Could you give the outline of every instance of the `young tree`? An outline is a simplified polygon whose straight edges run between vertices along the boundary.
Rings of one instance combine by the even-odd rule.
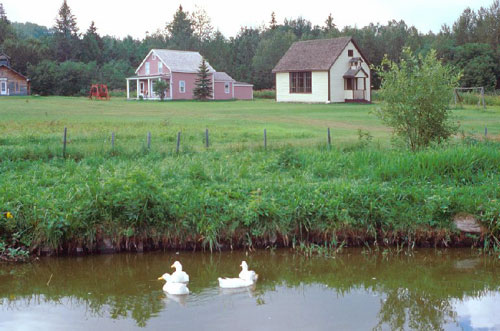
[[[169,86],[169,84],[167,81],[163,80],[158,80],[160,81],[156,81],[153,87],[153,92],[154,90],[155,94],[160,96],[161,101],[163,101],[166,95],[166,90]]]
[[[193,92],[195,99],[205,101],[212,97],[212,81],[210,77],[210,72],[208,67],[204,58],[203,58],[198,71],[196,82],[196,86]]]
[[[207,41],[211,39],[213,35],[214,31],[213,27],[211,24],[211,20],[206,11],[202,8],[196,7],[196,9],[191,15],[190,21],[191,19],[194,35],[198,40],[198,41],[202,43]]]
[[[54,27],[55,31],[54,38],[55,38],[56,56],[59,61],[63,62],[74,58],[78,52],[78,44],[79,38],[76,17],[72,13],[70,8],[68,5],[66,0],[65,0],[59,10],[58,16]]]
[[[406,144],[414,151],[427,146],[433,142],[441,143],[455,133],[458,127],[450,118],[450,109],[449,104],[461,75],[451,66],[442,64],[437,58],[434,50],[430,51],[425,57],[421,55],[415,56],[409,48],[404,48],[399,65],[385,57],[381,65],[377,70],[382,80],[380,95],[383,102],[377,113],[384,123],[393,128],[395,135],[403,139]]]
[[[192,49],[193,42],[194,38],[193,23],[189,17],[189,13],[184,11],[181,4],[174,16],[173,21],[167,25],[167,30],[169,34],[170,40],[172,47],[182,50],[188,50]]]
[[[330,13],[325,22],[324,32],[328,33],[332,32],[336,30],[336,24],[334,23],[332,14]]]
[[[270,28],[273,30],[277,28],[277,22],[275,12],[273,11],[271,15]]]

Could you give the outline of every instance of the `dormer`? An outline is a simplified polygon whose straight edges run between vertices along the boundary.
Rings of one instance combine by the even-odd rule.
[[[4,65],[8,67],[10,67],[10,57],[3,53],[0,53],[0,65]]]
[[[354,57],[350,59],[349,62],[350,69],[355,70],[361,68],[361,64],[363,61],[361,57]]]

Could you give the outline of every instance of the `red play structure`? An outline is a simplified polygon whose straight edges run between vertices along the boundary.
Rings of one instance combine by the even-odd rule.
[[[103,84],[93,84],[91,87],[89,97],[90,99],[94,98],[100,100],[109,100],[110,98],[107,85]]]

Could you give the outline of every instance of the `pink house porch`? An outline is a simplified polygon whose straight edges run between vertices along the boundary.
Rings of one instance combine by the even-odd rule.
[[[202,56],[197,52],[171,50],[157,49],[152,49],[135,72],[136,76],[127,78],[127,99],[130,99],[130,88],[136,88],[136,99],[142,98],[148,100],[158,100],[159,96],[154,93],[154,86],[158,81],[163,80],[169,84],[165,95],[167,100],[185,100],[194,98],[193,93],[197,77],[198,69],[202,61]],[[216,100],[233,99],[253,99],[253,84],[237,82],[224,72],[217,72],[207,63],[208,68],[210,73],[209,77],[212,82],[212,99]]]

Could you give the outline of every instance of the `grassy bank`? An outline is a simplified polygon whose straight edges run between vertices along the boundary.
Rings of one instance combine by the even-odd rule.
[[[271,100],[212,102],[139,102],[114,99],[110,102],[97,102],[82,98],[0,98],[0,212],[11,212],[14,218],[0,217],[0,253],[23,246],[33,251],[54,250],[71,253],[78,250],[97,251],[105,242],[119,250],[134,250],[143,247],[209,248],[260,247],[270,245],[291,246],[304,242],[314,242],[331,246],[398,243],[432,245],[483,243],[489,246],[498,234],[498,189],[500,154],[498,141],[500,108],[481,110],[470,107],[455,110],[454,114],[467,134],[465,138],[455,137],[447,147],[426,150],[413,154],[390,147],[390,131],[372,114],[377,105],[332,105],[278,104]],[[486,232],[482,238],[460,237],[452,224],[453,216],[460,213],[473,214],[483,222]],[[66,159],[62,159],[62,133],[65,126],[69,129]],[[326,127],[332,128],[333,150],[326,149]],[[180,154],[175,153],[176,134],[182,131]],[[204,148],[204,132],[207,127],[210,133],[210,149]],[[263,148],[263,128],[267,128],[268,150]],[[146,132],[152,133],[151,149],[146,146]],[[488,140],[482,137],[484,126],[488,126]],[[115,147],[111,148],[111,132],[115,133]]]
[[[11,211],[13,219],[1,218],[0,232],[7,241],[27,246],[33,251],[46,247],[65,252],[74,252],[78,248],[95,251],[103,239],[110,240],[117,250],[134,250],[140,245],[153,248],[165,247],[186,248],[202,247],[214,249],[235,247],[292,246],[304,241],[333,244],[363,245],[367,243],[392,244],[452,245],[461,243],[452,223],[453,216],[462,212],[476,215],[487,229],[488,236],[499,234],[500,192],[496,184],[500,179],[500,145],[492,143],[481,143],[474,146],[461,145],[410,154],[406,152],[360,146],[349,151],[319,148],[287,148],[268,151],[257,151],[189,153],[173,156],[152,153],[133,159],[126,157],[87,157],[79,161],[58,159],[44,160],[21,160],[0,162],[0,211]]]

